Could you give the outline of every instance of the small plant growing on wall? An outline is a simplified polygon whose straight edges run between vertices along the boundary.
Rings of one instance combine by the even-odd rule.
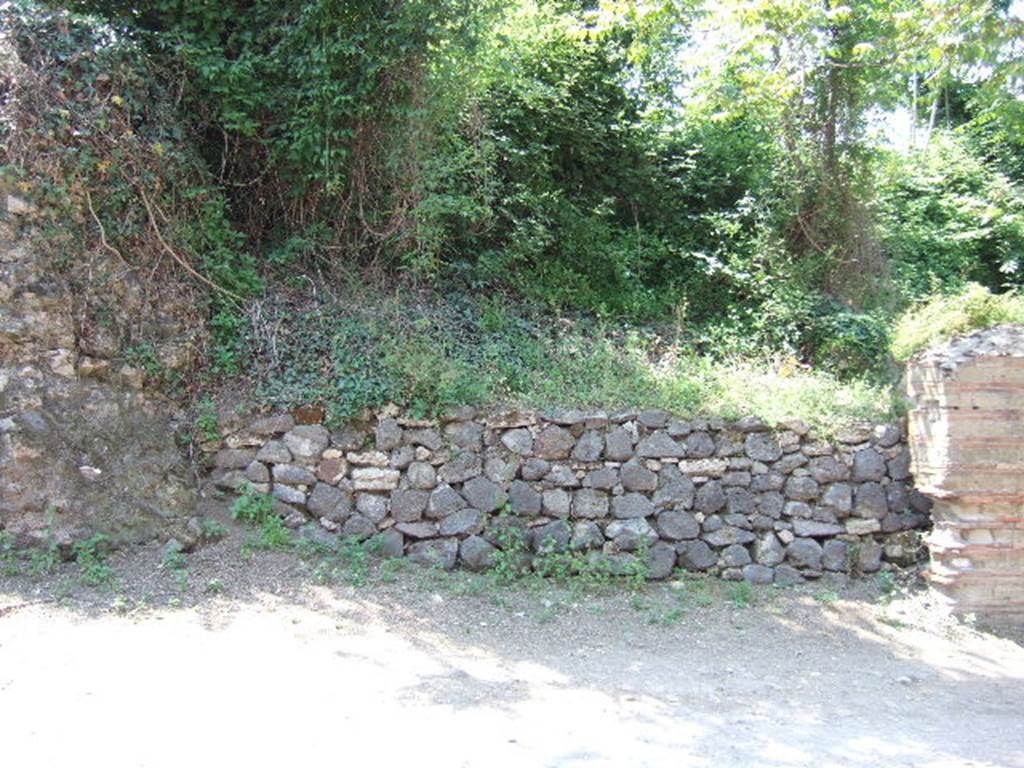
[[[208,396],[200,401],[198,405],[198,411],[195,423],[196,434],[201,442],[213,442],[219,440],[221,436],[220,434],[219,421],[214,401]]]

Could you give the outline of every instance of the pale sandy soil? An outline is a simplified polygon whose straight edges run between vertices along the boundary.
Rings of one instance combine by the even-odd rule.
[[[111,589],[82,589],[73,564],[47,576],[0,579],[0,755],[4,766],[564,766],[816,766],[950,766],[1024,766],[1024,650],[1017,635],[998,637],[954,621],[927,591],[915,588],[887,599],[873,583],[811,585],[793,591],[755,591],[752,605],[738,605],[726,584],[662,585],[636,595],[618,591],[579,595],[557,587],[495,589],[484,580],[411,569],[353,588],[344,570],[333,584],[315,584],[314,564],[280,552],[241,558],[236,536],[190,556],[184,576],[161,570],[156,547],[115,557],[116,582]],[[213,578],[224,588],[216,595],[205,592]]]

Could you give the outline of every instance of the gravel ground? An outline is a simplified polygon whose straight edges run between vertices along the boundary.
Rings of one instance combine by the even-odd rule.
[[[887,593],[878,582],[819,583],[789,590],[743,590],[717,581],[680,581],[633,592],[617,587],[582,591],[548,583],[499,588],[490,579],[407,567],[368,570],[277,552],[243,553],[243,533],[234,529],[224,541],[191,554],[178,570],[164,567],[156,545],[114,556],[112,585],[85,588],[78,565],[66,563],[42,578],[20,575],[0,579],[0,742],[5,765],[18,766],[314,765],[561,766],[1024,766],[1024,648],[1020,634],[997,636],[953,620],[933,594],[911,583]]]

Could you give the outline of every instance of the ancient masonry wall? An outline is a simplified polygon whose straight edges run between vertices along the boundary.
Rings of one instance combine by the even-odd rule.
[[[439,422],[403,418],[385,411],[370,423],[329,430],[319,423],[297,423],[293,415],[263,416],[242,424],[227,434],[212,456],[211,484],[236,492],[250,486],[272,493],[288,527],[303,529],[307,535],[367,538],[379,534],[382,554],[404,555],[448,568],[487,569],[508,526],[518,527],[533,552],[547,548],[587,552],[613,571],[628,572],[638,553],[644,553],[651,578],[667,577],[676,566],[733,580],[788,585],[826,572],[874,573],[885,559],[909,565],[918,555],[909,532],[928,524],[928,500],[911,487],[909,456],[901,426],[858,427],[839,435],[834,443],[819,439],[807,425],[797,421],[773,426],[751,417],[735,421],[683,421],[661,411],[622,413],[566,411],[553,413],[459,411]],[[317,420],[315,408],[297,412],[298,421]]]
[[[932,585],[951,598],[958,613],[973,613],[991,623],[1024,621],[1024,326],[1005,325],[976,332],[930,349],[909,362],[907,374],[908,393],[917,406],[909,413],[911,454],[920,490],[934,500],[934,529],[929,538],[931,560],[929,575]]]

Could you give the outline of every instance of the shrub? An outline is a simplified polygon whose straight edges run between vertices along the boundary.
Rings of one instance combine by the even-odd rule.
[[[817,364],[842,376],[860,376],[881,371],[886,362],[886,351],[888,347],[888,330],[883,319],[875,315],[853,311],[841,305],[832,304],[823,306],[819,314],[815,316],[810,335],[813,346],[812,360]]]
[[[914,299],[936,291],[956,290],[971,280],[995,289],[1023,283],[1024,267],[1019,261],[1024,248],[1024,193],[1015,182],[974,151],[967,142],[952,135],[938,134],[925,149],[906,155],[891,155],[881,168],[877,207],[877,219],[882,243],[888,254],[897,290]]]

